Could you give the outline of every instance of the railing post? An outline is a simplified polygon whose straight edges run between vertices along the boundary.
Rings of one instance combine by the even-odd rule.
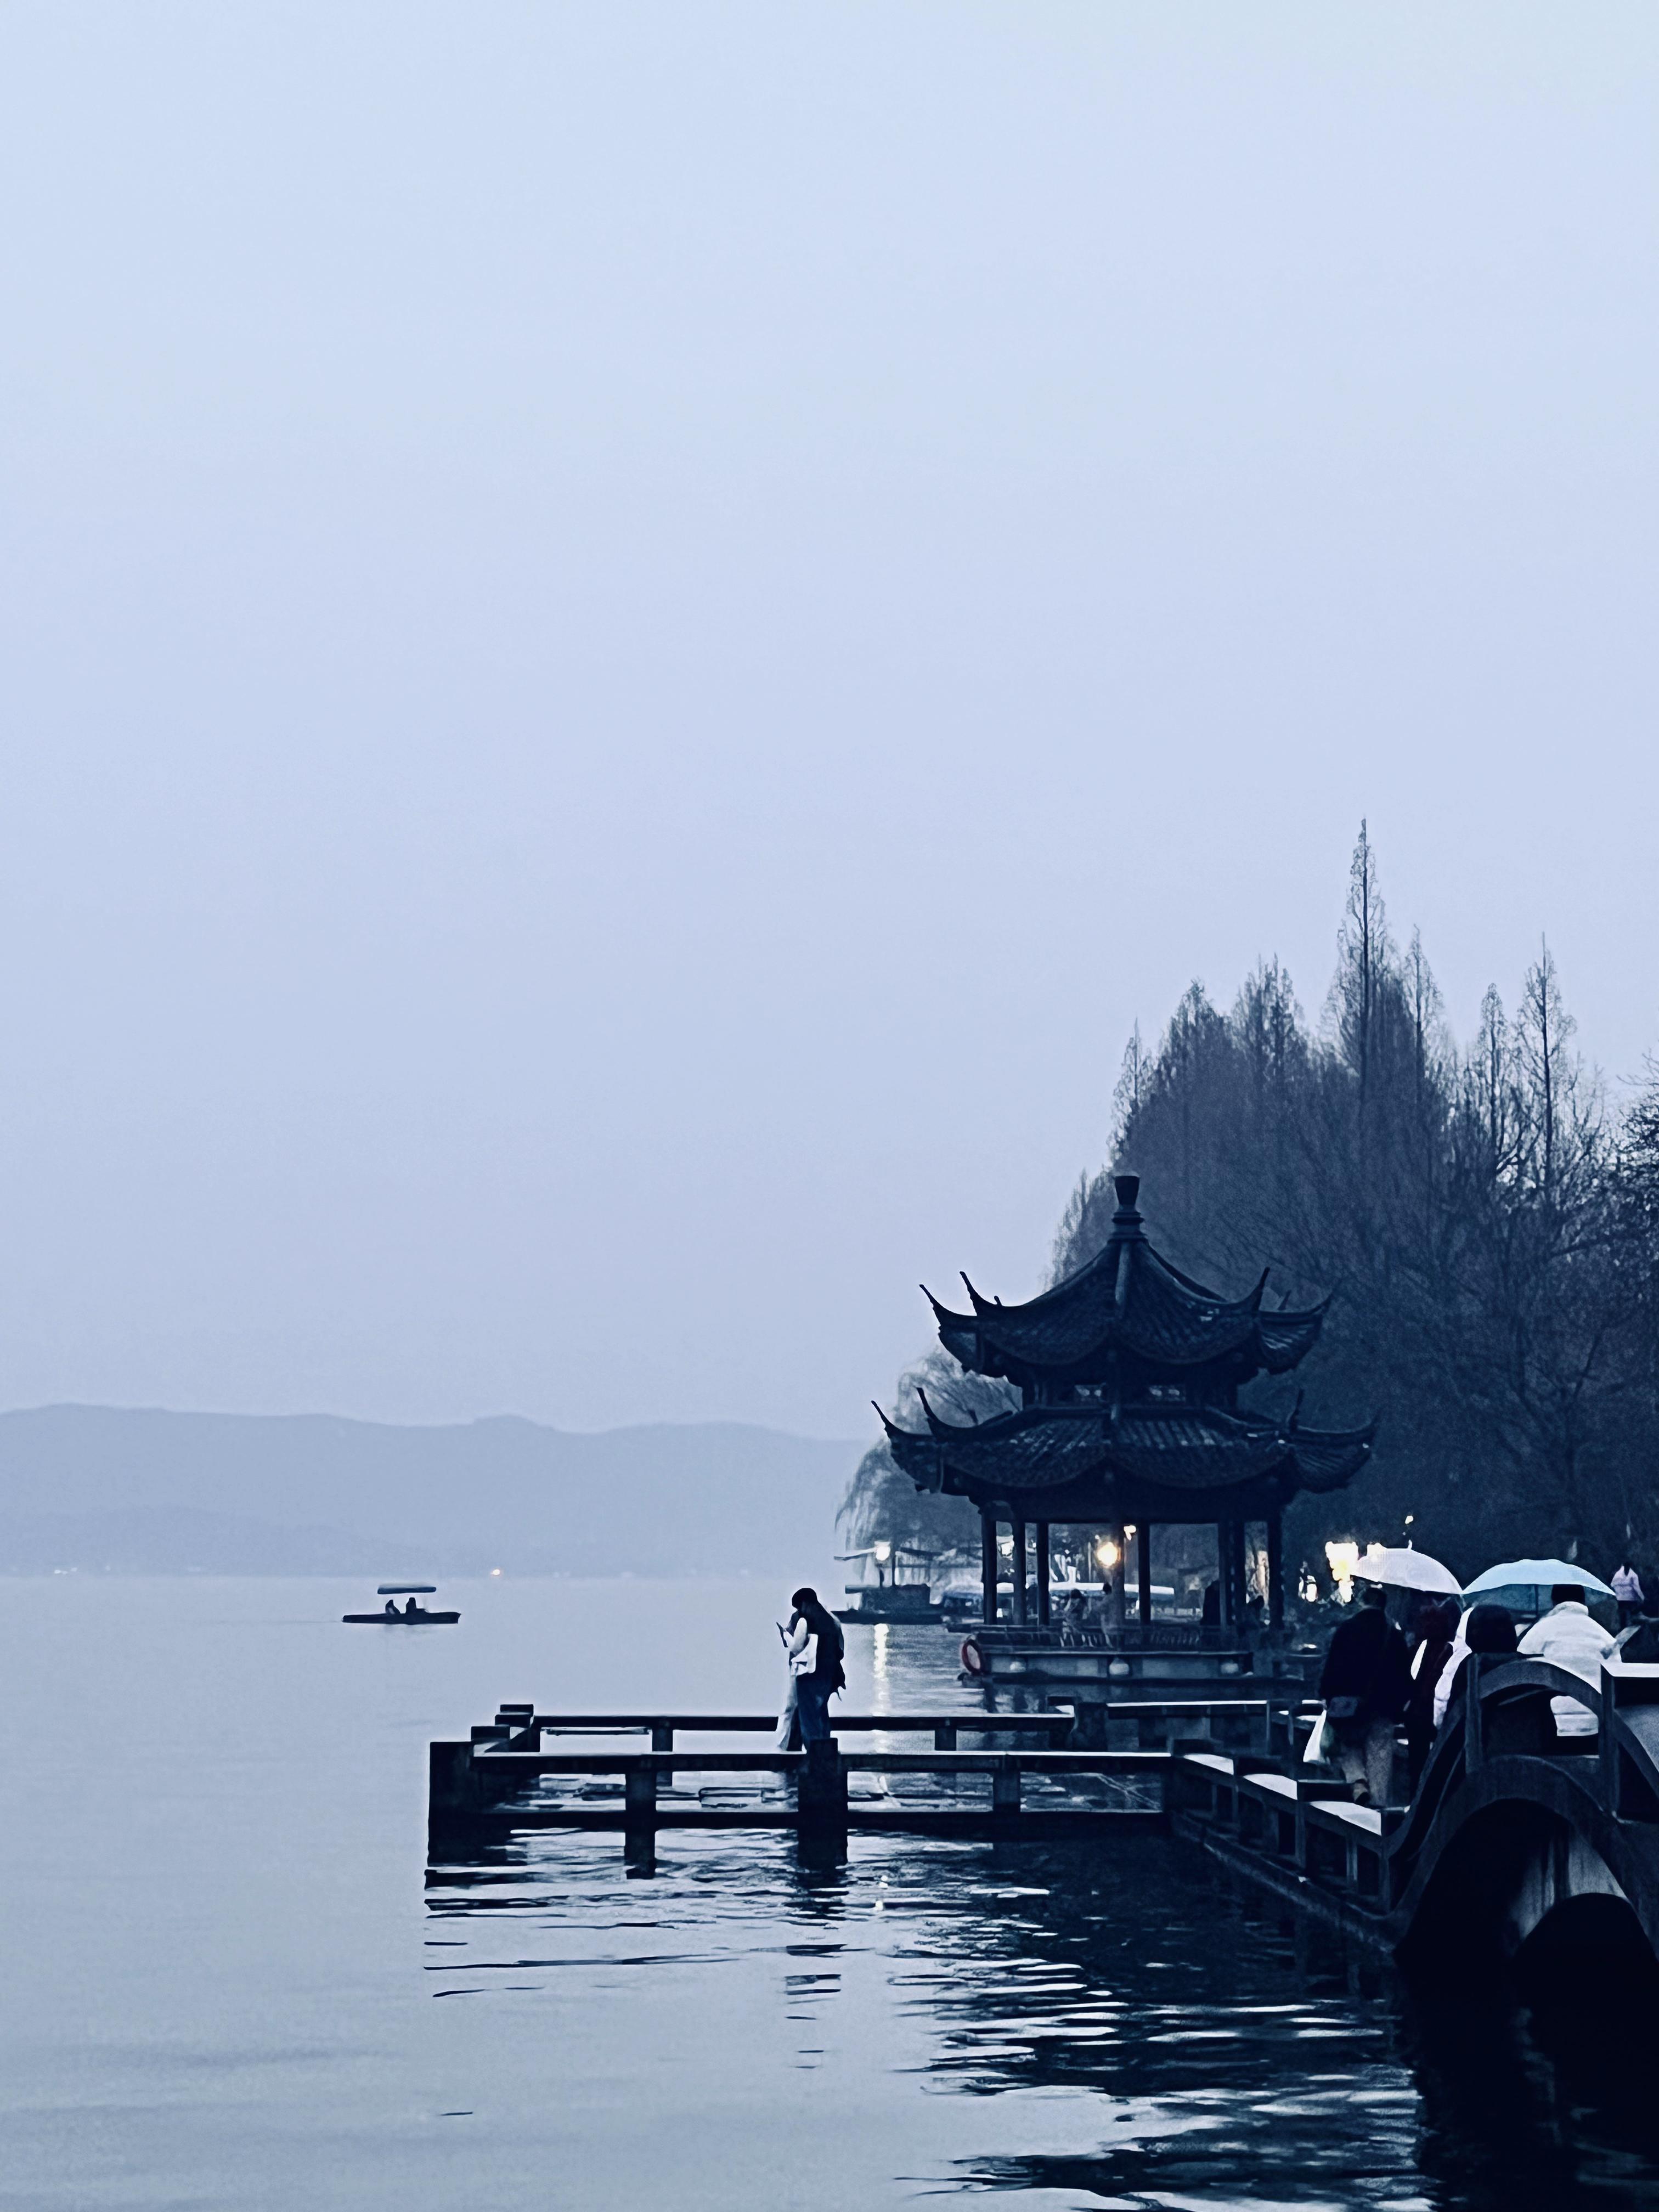
[[[1484,1759],[1484,1723],[1480,1693],[1482,1656],[1471,1651],[1462,1663],[1467,1678],[1465,1685],[1465,1737],[1464,1760],[1466,1775],[1472,1776],[1480,1770]]]
[[[674,1748],[674,1731],[672,1726],[660,1722],[653,1722],[651,1728],[651,1750],[655,1753],[672,1753]]]
[[[1604,1664],[1601,1669],[1600,1684],[1601,1702],[1598,1746],[1601,1794],[1607,1811],[1614,1819],[1621,1818],[1620,1750],[1617,1737],[1619,1718],[1616,1679]]]
[[[1005,1753],[993,1773],[992,1810],[994,1814],[1017,1814],[1021,1810],[1021,1778],[1018,1761],[1013,1754]]]
[[[933,1732],[934,1748],[938,1751],[956,1750],[958,1747],[958,1733],[956,1725],[942,1724],[936,1727]]]

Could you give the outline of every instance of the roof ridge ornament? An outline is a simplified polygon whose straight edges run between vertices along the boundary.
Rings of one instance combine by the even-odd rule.
[[[1116,1175],[1113,1180],[1117,1205],[1113,1218],[1114,1229],[1139,1230],[1143,1218],[1137,1207],[1141,1180],[1137,1174]]]

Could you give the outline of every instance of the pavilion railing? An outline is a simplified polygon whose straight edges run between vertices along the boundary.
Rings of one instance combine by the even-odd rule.
[[[1109,1652],[1196,1650],[1235,1653],[1246,1646],[1248,1640],[1242,1632],[1192,1623],[1163,1621],[1114,1623],[1018,1622],[1000,1619],[996,1623],[976,1626],[971,1632],[973,1641],[996,1650],[1005,1647],[1093,1650]]]

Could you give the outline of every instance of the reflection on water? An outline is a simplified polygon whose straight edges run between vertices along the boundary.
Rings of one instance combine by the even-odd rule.
[[[754,1971],[758,2025],[785,2038],[796,2069],[844,2061],[876,2000],[926,2100],[883,2145],[893,2176],[917,2192],[1037,2191],[1035,2202],[1121,2207],[1438,2206],[1522,2212],[1572,2205],[1650,2206],[1659,2175],[1656,2128],[1580,2104],[1515,2013],[1419,2012],[1390,1967],[1318,1924],[1270,1909],[1195,1852],[1143,1834],[1115,1844],[992,1847],[890,1838],[854,1841],[850,1862],[832,1877],[804,1878],[778,1841],[670,1836],[648,1905],[626,1887],[613,1838],[532,1838],[515,1867],[433,1874],[434,1984],[443,1993],[534,1992],[563,2017],[609,2002],[647,2006],[667,1979]],[[848,2125],[890,2125],[853,2107]]]
[[[846,1865],[804,1872],[787,1835],[664,1832],[654,1879],[630,1881],[617,1833],[528,1834],[472,1866],[423,1869],[423,1746],[518,1696],[642,1708],[673,1653],[684,1705],[741,1711],[775,1693],[770,1594],[702,1587],[546,1584],[473,1590],[451,1641],[359,1638],[337,1626],[349,1593],[329,1585],[108,1585],[89,1591],[13,1584],[10,1705],[0,1707],[0,1750],[10,1787],[0,1860],[8,1899],[8,2004],[0,2009],[1,2204],[59,2212],[118,2206],[443,2211],[462,2205],[606,2212],[830,2212],[991,2192],[1048,2208],[1435,2207],[1435,2212],[1632,2212],[1659,2202],[1651,2063],[1623,2022],[1577,2021],[1540,2038],[1516,2012],[1418,2002],[1385,1965],[1156,1834],[1019,1845],[855,1835]],[[888,1709],[974,1705],[939,1632],[890,1626],[852,1634],[852,1701]]]

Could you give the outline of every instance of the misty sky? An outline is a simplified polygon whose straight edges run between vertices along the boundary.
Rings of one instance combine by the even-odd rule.
[[[1030,1294],[1070,1183],[1103,1156],[1126,1030],[1158,1027],[1194,974],[1225,1001],[1258,952],[1281,953],[1310,1012],[1323,1003],[1354,832],[1368,815],[1396,930],[1419,921],[1461,1034],[1492,979],[1510,999],[1546,929],[1588,1053],[1621,1078],[1659,1041],[1654,803],[1659,22],[1650,8],[880,4],[101,5],[13,0],[0,20],[5,769],[0,818],[1,1395],[439,1420],[509,1410],[574,1426],[732,1416],[854,1437],[927,1332],[916,1280]]]

